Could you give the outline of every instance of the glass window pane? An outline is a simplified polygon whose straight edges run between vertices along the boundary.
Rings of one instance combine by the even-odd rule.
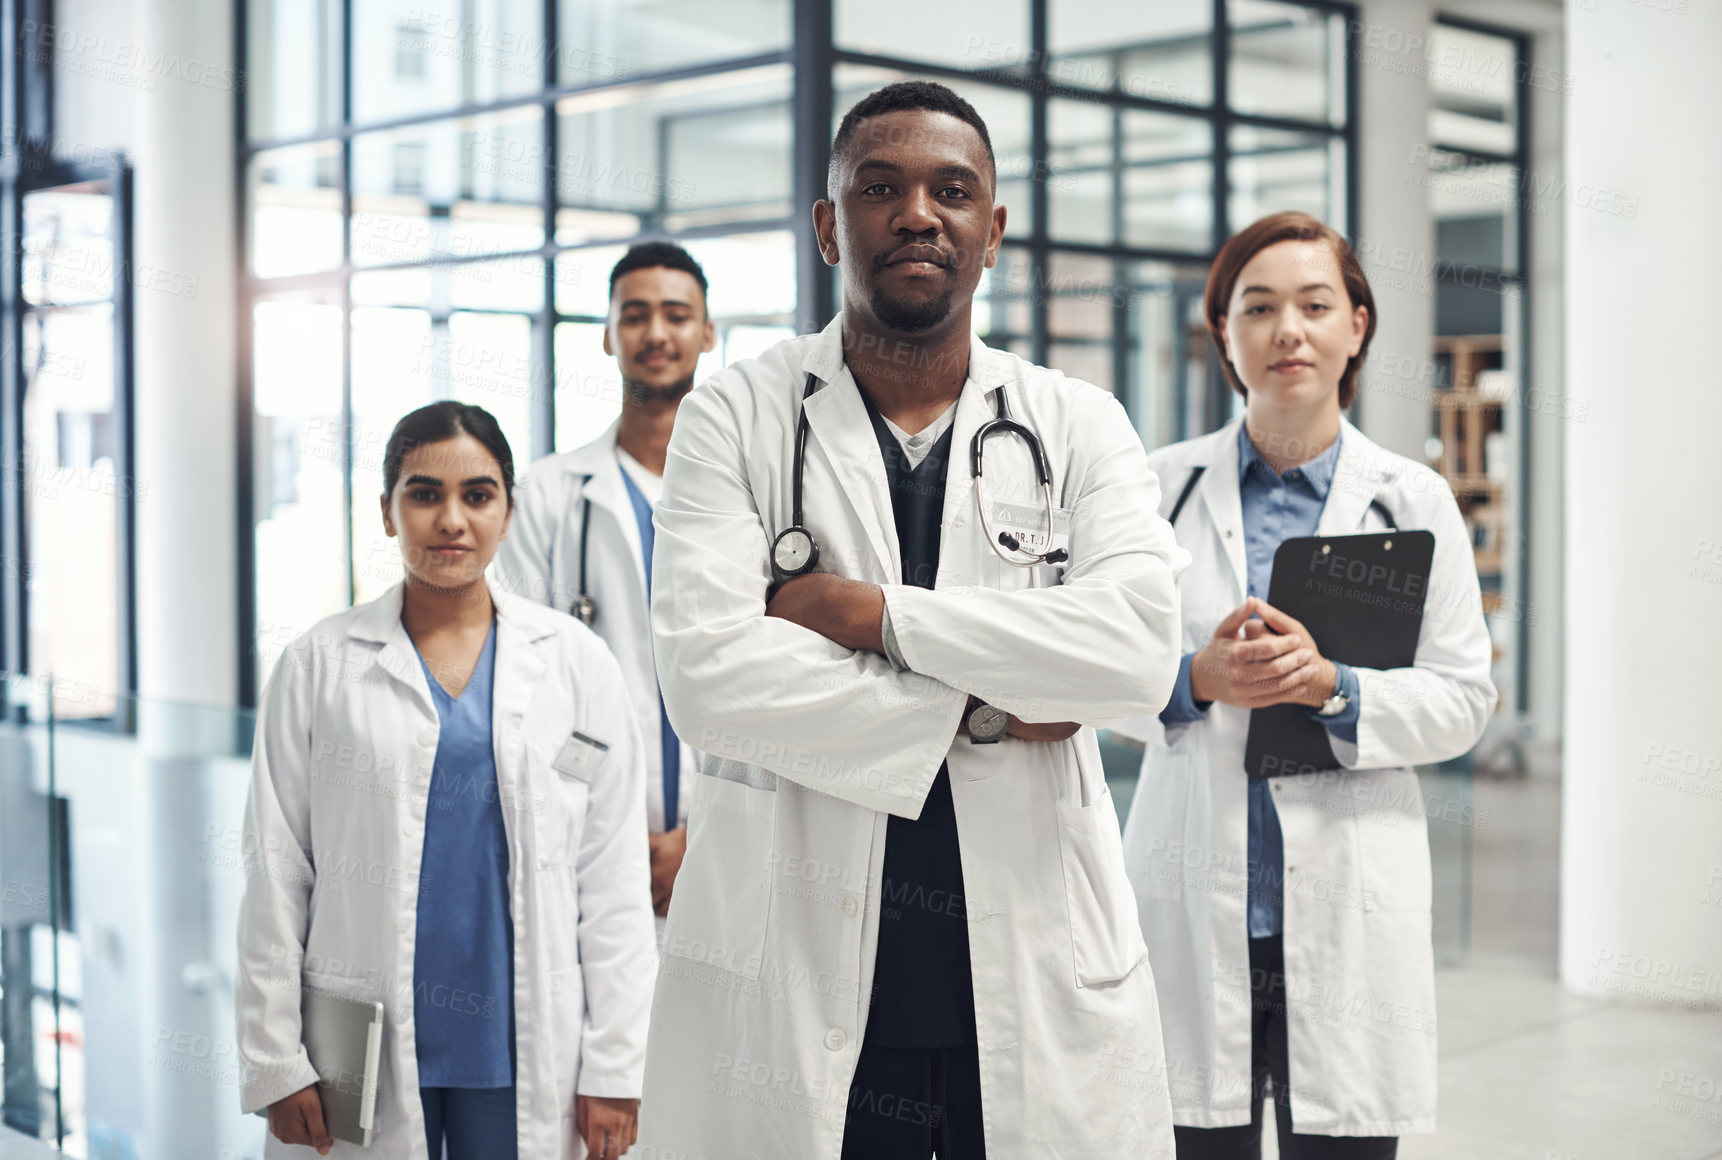
[[[114,410],[113,316],[109,303],[45,314],[30,312],[24,318],[23,506],[28,539],[23,580],[29,594],[29,671],[38,676],[53,675],[69,692],[56,702],[61,716],[107,716],[113,714],[118,676],[118,556],[115,518],[120,497],[132,491],[132,481],[117,478],[118,418]]]
[[[449,108],[486,104],[541,89],[545,55],[541,0],[463,0],[461,4],[424,5],[421,0],[353,0],[353,117],[358,125]]]
[[[1344,187],[1344,142],[1338,137],[1238,126],[1232,130],[1229,211],[1231,227],[1235,231],[1268,214],[1288,210],[1300,210],[1311,214],[1344,233],[1347,229]]]
[[[971,316],[971,328],[992,346],[1026,354],[1032,345],[1033,275],[1029,252],[1023,247],[1006,245],[1001,247],[995,267],[984,272],[977,289]]]
[[[338,144],[332,141],[257,153],[250,165],[249,190],[251,213],[251,268],[258,277],[275,277],[336,269],[341,265],[342,231]]]
[[[841,49],[978,71],[1001,69],[1020,70],[1030,61],[1029,0],[948,0],[934,7],[915,0],[834,0],[834,42]],[[840,102],[840,112],[848,106]]]
[[[836,71],[833,134],[847,110],[873,91],[898,81],[914,79],[936,79],[970,102],[985,122],[995,155],[998,174],[996,203],[1007,206],[1006,237],[1027,237],[1032,231],[1032,207],[1028,185],[1035,168],[1030,147],[1030,100],[1027,94],[993,85],[952,81],[945,77],[921,78],[909,73],[869,66],[842,64]]]
[[[558,254],[555,259],[555,303],[558,313],[600,320],[608,318],[609,276],[614,266],[624,255],[628,247],[624,245],[585,248]]]
[[[1050,9],[1048,76],[1055,82],[1071,86],[1116,91],[1142,98],[1205,105],[1212,102],[1211,32],[1213,7],[1210,0],[1160,0],[1156,3],[1120,6],[1100,0],[1053,0]],[[1000,59],[994,67],[1018,66],[1023,62]],[[994,50],[990,42],[983,54],[990,57]]]
[[[1457,153],[1434,149],[1429,159],[1428,182],[1431,210],[1436,220],[1437,257],[1443,262],[1515,272],[1518,268],[1518,203],[1525,194],[1518,167],[1505,163],[1475,161]]]
[[[1428,53],[1431,102],[1429,133],[1434,143],[1488,153],[1511,154],[1517,150],[1517,94],[1522,71],[1514,42],[1510,39],[1436,23],[1431,29]]]
[[[482,407],[496,417],[518,465],[531,462],[532,407],[544,376],[533,371],[532,320],[520,314],[455,312],[448,321],[449,349],[458,366],[450,381],[449,398]]]
[[[789,230],[764,233],[691,240],[685,246],[701,265],[708,279],[708,306],[717,331],[717,345],[699,358],[694,381],[700,382],[737,358],[753,356],[759,352],[751,347],[773,332],[784,338],[793,335],[796,303],[795,240]],[[731,331],[738,323],[750,327],[737,338],[732,338]]]
[[[581,86],[715,61],[737,59],[789,48],[791,37],[791,6],[789,0],[725,0],[721,5],[702,0],[559,0],[558,24],[561,42],[557,49],[561,84]]]
[[[526,108],[492,115],[439,122],[356,136],[353,141],[353,188],[352,255],[357,267],[444,258],[472,258],[538,248],[544,239],[542,198],[544,157],[540,109]]]
[[[784,218],[790,215],[790,69],[784,64],[639,88],[626,103],[618,103],[613,92],[567,97],[557,104],[561,152],[556,178],[559,204],[557,243],[578,244],[599,237],[629,236]]]
[[[1120,110],[1080,101],[1053,100],[1049,109],[1049,199],[1053,240],[1135,245],[1207,251],[1211,243],[1211,129],[1199,119]]]
[[[340,5],[333,0],[247,0],[247,68],[245,98],[250,140],[259,141],[304,135],[336,125],[340,120]]]
[[[1229,0],[1227,11],[1231,29],[1231,55],[1228,81],[1231,107],[1240,112],[1310,120],[1337,125],[1344,122],[1344,22],[1341,16],[1275,0]]]
[[[29,193],[23,199],[23,247],[22,276],[25,301],[31,305],[84,303],[109,300],[113,292],[114,258],[111,236],[113,205],[104,185],[62,187]]]
[[[402,578],[398,540],[387,537],[381,521],[380,502],[384,453],[389,435],[400,418],[439,397],[432,380],[446,382],[454,372],[448,341],[434,341],[429,311],[417,309],[355,307],[352,312],[352,488],[353,570],[356,602],[373,599]]]
[[[618,417],[622,403],[621,377],[614,357],[604,353],[602,346],[604,324],[593,322],[568,322],[557,325],[554,337],[554,354],[557,370],[554,402],[556,427],[554,445],[557,452],[573,450],[597,438]]]
[[[348,605],[347,564],[343,517],[344,451],[341,422],[342,365],[341,314],[336,295],[333,291],[265,297],[252,306],[255,458],[255,542],[259,682],[266,681],[281,650],[316,621]]]

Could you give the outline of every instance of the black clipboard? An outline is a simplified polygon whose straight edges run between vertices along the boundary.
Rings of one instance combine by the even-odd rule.
[[[1433,561],[1434,535],[1427,530],[1397,530],[1336,536],[1297,537],[1284,541],[1276,551],[1267,602],[1304,624],[1324,657],[1354,666],[1377,669],[1408,667],[1414,663]],[[1304,705],[1280,704],[1252,710],[1246,743],[1245,771],[1254,778],[1323,772],[1339,768],[1326,726],[1311,717]]]

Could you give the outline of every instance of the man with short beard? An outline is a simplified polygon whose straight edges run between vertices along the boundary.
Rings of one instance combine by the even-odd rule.
[[[676,735],[663,710],[650,637],[649,609],[654,541],[652,512],[661,495],[666,451],[681,400],[692,387],[699,355],[715,348],[715,332],[707,308],[707,280],[700,265],[681,247],[664,241],[634,245],[611,271],[609,309],[602,349],[618,359],[624,404],[618,421],[592,443],[536,462],[519,497],[512,528],[495,561],[498,579],[506,588],[579,617],[609,645],[626,674],[646,753],[652,899],[660,933],[686,847],[689,777],[696,768],[696,756]]]
[[[639,1143],[645,1156],[745,1160],[1043,1160],[1050,1157],[1170,1160],[1174,1143],[1159,1011],[1094,728],[1160,710],[1172,689],[1180,655],[1177,574],[1189,560],[1157,513],[1159,489],[1128,416],[1107,392],[987,346],[971,330],[972,298],[985,268],[994,266],[1006,224],[987,127],[971,105],[940,84],[904,81],[867,96],[843,118],[831,151],[827,196],[811,208],[822,257],[843,274],[843,312],[822,332],[789,340],[713,375],[687,398],[667,458],[653,618],[664,696],[675,725],[703,754],[684,876],[666,930],[649,1037]]]

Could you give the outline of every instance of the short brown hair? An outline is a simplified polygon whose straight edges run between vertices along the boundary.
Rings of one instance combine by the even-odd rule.
[[[1223,371],[1234,390],[1247,399],[1248,392],[1227,353],[1223,337],[1229,301],[1241,271],[1258,253],[1270,246],[1285,241],[1324,241],[1329,245],[1339,265],[1343,285],[1353,305],[1368,308],[1367,328],[1359,352],[1348,361],[1339,385],[1339,403],[1342,409],[1351,407],[1357,395],[1357,379],[1378,322],[1372,290],[1355,253],[1342,235],[1312,215],[1295,210],[1266,216],[1233,235],[1221,249],[1210,270],[1204,298],[1204,319],[1217,349]]]

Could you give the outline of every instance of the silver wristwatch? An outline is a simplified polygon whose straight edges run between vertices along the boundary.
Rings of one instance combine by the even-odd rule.
[[[1009,725],[1009,713],[980,701],[967,715],[967,729],[972,744],[988,744],[997,743],[1005,734]]]
[[[1331,717],[1336,716],[1345,710],[1349,704],[1350,698],[1343,690],[1336,672],[1335,691],[1317,710],[1317,717]]]

